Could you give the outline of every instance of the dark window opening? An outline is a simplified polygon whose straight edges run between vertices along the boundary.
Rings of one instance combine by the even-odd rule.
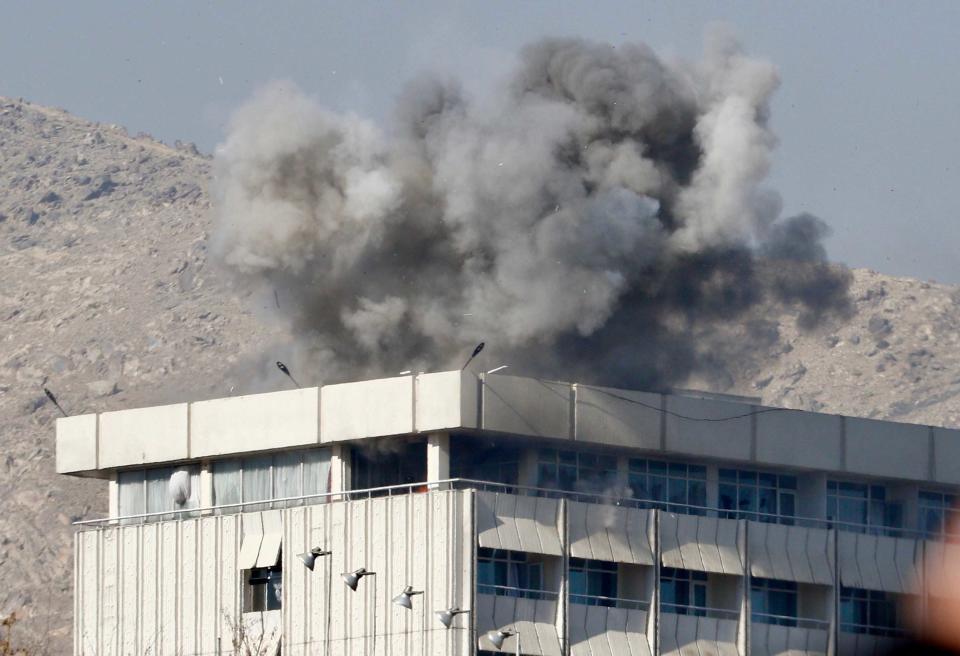
[[[477,554],[477,571],[478,593],[532,599],[541,599],[554,598],[556,594],[545,589],[544,561],[542,556],[523,552],[484,548],[479,548]]]
[[[700,465],[635,458],[630,458],[628,465],[628,481],[634,497],[641,500],[652,501],[651,506],[672,512],[699,515],[705,514],[706,498],[706,466]]]
[[[787,626],[797,626],[798,612],[798,585],[794,582],[754,577],[751,581],[751,602],[752,618],[754,622]]]
[[[451,478],[461,478],[513,485],[518,484],[521,456],[521,450],[514,446],[510,446],[490,440],[464,436],[456,436],[451,441],[451,453],[450,464]]]
[[[707,574],[703,572],[665,567],[661,571],[660,585],[661,605],[664,611],[682,615],[706,616],[707,606]]]
[[[243,612],[260,612],[282,609],[282,569],[281,564],[270,567],[259,567],[244,571],[245,581],[243,607]]]
[[[569,569],[570,603],[598,606],[613,607],[617,606],[618,588],[618,567],[617,563],[605,561],[576,558],[570,558]]]
[[[370,446],[353,447],[351,454],[351,488],[356,490],[422,483],[426,481],[427,455],[425,440],[406,442],[398,438],[374,441]],[[384,495],[390,494],[389,489],[380,493]]]

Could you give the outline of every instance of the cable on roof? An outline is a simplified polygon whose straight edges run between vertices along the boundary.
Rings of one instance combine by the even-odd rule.
[[[585,387],[593,390],[613,398],[650,409],[666,415],[689,421],[714,422],[723,422],[735,420],[773,412],[793,412],[794,410],[783,408],[765,408],[727,417],[716,418],[694,417],[689,416],[620,395],[609,391],[599,387],[578,384],[578,387]]]

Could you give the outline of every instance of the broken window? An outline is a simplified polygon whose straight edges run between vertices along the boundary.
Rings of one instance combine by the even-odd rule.
[[[243,571],[245,579],[243,606],[243,612],[260,612],[282,609],[282,567],[279,563],[275,566],[267,567],[257,567]]]

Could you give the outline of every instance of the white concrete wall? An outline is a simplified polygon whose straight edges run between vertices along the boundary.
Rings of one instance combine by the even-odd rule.
[[[490,492],[476,492],[476,515],[478,544],[482,547],[560,556],[562,553],[559,520],[560,501],[556,499],[532,497]]]
[[[909,593],[915,591],[923,563],[923,541],[913,539],[871,535],[839,531],[837,535],[838,566],[840,581],[843,586],[898,593]]]
[[[569,384],[548,382],[535,379],[498,375],[484,377],[482,406],[483,410],[482,428],[487,430],[554,438],[571,439],[573,435],[573,427],[571,423],[571,388]]]
[[[261,394],[226,398],[192,403],[190,409],[190,457],[195,458],[313,445],[319,443],[319,388],[314,387]]]
[[[497,629],[515,631],[519,634],[521,652],[525,655],[550,656],[563,656],[561,640],[557,627],[558,602],[554,600],[540,600],[477,594],[476,623],[480,648],[495,651],[496,649],[485,636],[487,632]],[[507,654],[516,653],[516,643],[518,636],[506,638],[501,651]]]
[[[897,639],[864,634],[847,633],[840,631],[838,638],[838,647],[837,652],[838,656],[852,655],[857,656],[887,656],[897,644]]]
[[[480,382],[474,374],[467,372],[453,371],[418,375],[415,379],[415,418],[416,430],[422,432],[462,427],[477,427],[480,388]]]
[[[62,474],[82,472],[97,469],[97,429],[98,417],[94,414],[88,414],[61,418],[56,419],[56,472]]]
[[[746,555],[743,548],[744,534],[743,521],[684,515],[660,512],[660,528],[661,558],[663,566],[685,569],[742,576],[746,570]]]
[[[833,532],[824,529],[751,522],[748,529],[749,555],[752,575],[757,577],[825,585],[834,585],[834,555]]]
[[[731,401],[608,389],[500,375],[485,376],[482,382],[470,373],[454,371],[383,379],[193,403],[99,414],[99,436],[90,435],[91,415],[58,421],[58,465],[64,473],[99,475],[98,470],[343,441],[466,428],[635,449],[639,452],[664,451],[693,459],[714,458],[727,464],[786,467],[896,479],[960,484],[960,471],[945,464],[960,458],[960,431],[759,407]]]
[[[321,442],[336,442],[362,438],[395,435],[414,432],[414,419],[413,376],[399,377],[323,386],[321,394]]]
[[[330,654],[397,656],[424,653],[436,656],[470,654],[470,616],[458,616],[451,631],[444,631],[432,612],[451,606],[469,607],[473,586],[471,562],[472,544],[469,492],[433,492],[422,494],[292,508],[282,511],[284,596],[281,620],[284,656],[324,653],[330,626]],[[231,636],[231,624],[240,621],[241,575],[237,565],[243,540],[240,514],[80,532],[76,538],[76,576],[75,654],[87,656],[216,654],[220,640]],[[295,555],[317,545],[334,551],[333,556],[318,559],[313,573],[306,569]],[[378,574],[362,580],[356,593],[341,583],[340,573],[363,566]],[[406,584],[427,592],[414,598],[412,612],[389,602]],[[428,632],[421,631],[425,608]],[[376,650],[372,635],[376,613]]]
[[[758,463],[828,470],[835,469],[843,458],[841,434],[842,416],[796,411],[773,411],[756,414],[757,448],[756,459]]]
[[[873,476],[885,476],[918,480],[925,480],[928,476],[929,455],[928,436],[928,427],[854,418],[846,418],[846,467],[849,472]]]
[[[814,629],[795,627],[788,627],[754,622],[751,627],[751,633],[750,652],[752,656],[808,656],[821,655],[826,656],[828,650],[829,634],[826,629]]]
[[[575,439],[586,442],[632,448],[656,450],[661,447],[661,426],[662,414],[659,410],[663,397],[659,394],[576,385],[576,426]]]
[[[108,412],[99,415],[98,445],[98,468],[103,469],[131,465],[153,464],[187,459],[189,455],[188,422],[188,403]]]
[[[571,656],[648,656],[652,653],[650,643],[646,634],[647,616],[646,611],[570,604],[568,612],[568,630]]]
[[[569,552],[572,557],[645,565],[653,565],[655,561],[650,537],[653,511],[617,506],[567,502],[566,506],[567,512]]]
[[[704,456],[747,461],[751,460],[751,418],[742,416],[751,412],[755,407],[746,404],[678,396],[668,396],[666,405],[671,414],[666,416],[665,448],[669,451],[684,453],[694,453]],[[725,421],[700,421],[696,419],[725,419]]]
[[[960,462],[960,431],[941,428],[932,428],[934,452],[931,458],[933,464],[935,481],[955,485],[960,485],[960,468],[953,463]]]
[[[737,621],[668,613],[662,613],[660,624],[660,653],[666,656],[691,656],[699,654],[708,654],[720,656],[740,656],[737,647]]]

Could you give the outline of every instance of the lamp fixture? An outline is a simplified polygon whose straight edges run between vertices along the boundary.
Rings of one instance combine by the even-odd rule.
[[[375,575],[375,572],[368,571],[364,568],[360,568],[351,572],[343,573],[342,578],[344,582],[351,590],[356,591],[359,582],[364,576]]]
[[[500,630],[491,630],[486,635],[487,639],[492,643],[497,650],[501,650],[506,639],[514,635],[518,635],[516,631],[499,629]]]
[[[409,585],[404,588],[404,590],[392,599],[392,603],[407,609],[412,609],[412,596],[423,594],[423,591],[416,591]]]
[[[449,629],[450,628],[454,618],[458,615],[462,614],[466,614],[470,612],[469,610],[460,609],[456,607],[452,607],[447,609],[434,611],[434,613],[445,628]]]
[[[313,571],[316,559],[320,557],[331,555],[333,551],[326,550],[320,547],[315,547],[306,552],[298,555],[298,557],[309,570]]]

